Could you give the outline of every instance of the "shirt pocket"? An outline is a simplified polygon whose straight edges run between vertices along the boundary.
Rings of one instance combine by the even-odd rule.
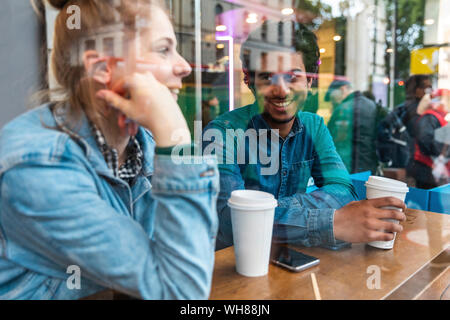
[[[288,193],[293,194],[298,192],[302,192],[302,193],[306,192],[309,180],[310,180],[314,159],[309,159],[311,160],[307,160],[295,162],[290,165],[289,173],[288,186]]]

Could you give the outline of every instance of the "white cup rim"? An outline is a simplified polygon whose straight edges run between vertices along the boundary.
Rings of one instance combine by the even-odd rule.
[[[401,187],[407,187],[407,184],[401,181],[389,178],[377,176],[370,176],[367,182],[368,183],[372,185],[376,185],[379,186],[384,187],[387,185],[388,187],[392,187],[396,186]]]
[[[396,192],[401,193],[405,193],[409,192],[409,188],[407,187],[401,187],[389,186],[375,185],[368,182],[365,183],[366,188],[369,187],[377,190],[384,191]]]
[[[277,207],[278,203],[274,196],[270,193],[254,190],[236,190],[233,191],[229,200],[228,201],[228,206],[235,209],[252,210],[265,210],[272,209]]]

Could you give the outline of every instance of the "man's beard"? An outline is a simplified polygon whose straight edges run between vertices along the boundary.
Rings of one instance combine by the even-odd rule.
[[[262,115],[264,117],[274,123],[279,124],[285,124],[290,122],[295,119],[296,115],[294,115],[290,118],[282,120],[277,119],[273,117],[272,116],[269,112],[265,111],[264,111]]]
[[[290,122],[296,118],[298,112],[303,109],[305,102],[306,99],[302,99],[299,95],[295,95],[293,99],[295,102],[296,106],[296,110],[294,114],[292,116],[287,119],[278,119],[273,117],[265,108],[262,114],[265,118],[270,120],[273,123],[283,125],[281,124],[286,124]]]

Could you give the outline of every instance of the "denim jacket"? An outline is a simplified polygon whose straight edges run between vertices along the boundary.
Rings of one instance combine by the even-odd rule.
[[[56,124],[48,104],[22,115],[5,126],[0,133],[0,299],[78,299],[110,288],[134,297],[146,299],[206,299],[209,295],[213,270],[215,241],[218,225],[216,210],[216,201],[219,185],[217,162],[212,156],[196,159],[190,164],[176,165],[169,156],[155,155],[155,144],[150,132],[141,128],[137,136],[144,153],[143,169],[132,186],[113,176],[97,146],[85,116],[82,120],[77,133],[82,139],[78,142],[65,133],[52,129]]]
[[[273,194],[278,200],[278,206],[275,213],[275,223],[273,233],[275,242],[296,244],[307,246],[322,246],[336,250],[349,244],[335,239],[333,231],[334,212],[346,204],[357,199],[356,194],[348,173],[334,146],[332,139],[321,117],[311,113],[299,112],[289,135],[284,139],[272,130],[260,114],[258,104],[250,105],[225,114],[210,123],[205,129],[203,135],[204,154],[214,152],[218,155],[220,178],[220,190],[217,206],[219,218],[219,230],[217,242],[217,250],[233,244],[230,209],[226,204],[233,190],[244,189],[259,190]],[[312,182],[311,177],[318,189],[307,194],[307,187]],[[257,134],[257,143],[250,143],[251,130]],[[264,159],[263,155],[270,155],[271,163]],[[240,162],[238,156],[246,160]]]

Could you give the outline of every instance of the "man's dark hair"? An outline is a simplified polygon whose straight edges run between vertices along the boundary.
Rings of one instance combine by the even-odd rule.
[[[319,69],[320,61],[320,53],[316,35],[304,25],[298,22],[290,21],[294,25],[292,26],[293,33],[291,46],[297,52],[302,53],[303,61],[305,65],[306,71],[309,74],[317,74]],[[266,20],[260,27],[253,31],[242,45],[241,50],[241,56],[242,66],[245,72],[249,74],[250,78],[254,77],[254,70],[250,70],[249,62],[244,56],[245,51],[252,48],[250,41],[256,34],[260,34],[263,29],[267,30],[269,25],[277,26],[279,22]],[[250,85],[253,81],[253,79],[249,79]]]
[[[406,97],[409,98],[414,98],[415,96],[416,89],[420,88],[423,86],[423,82],[427,80],[431,80],[430,75],[419,74],[417,75],[413,75],[407,80],[405,88],[406,92]]]

